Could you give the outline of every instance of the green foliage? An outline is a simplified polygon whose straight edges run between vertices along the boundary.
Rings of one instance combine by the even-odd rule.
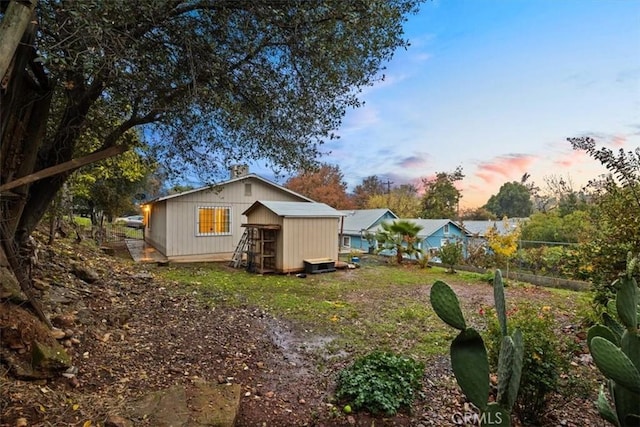
[[[420,201],[417,188],[411,184],[404,184],[393,188],[388,192],[374,194],[369,197],[367,201],[366,207],[370,209],[381,208],[388,208],[400,218],[414,218],[419,216],[420,212]]]
[[[443,264],[449,266],[449,270],[452,274],[454,271],[454,266],[458,264],[462,261],[463,257],[463,247],[462,242],[458,241],[449,241],[439,249],[439,256]]]
[[[559,376],[568,366],[568,362],[561,350],[562,346],[554,331],[554,316],[549,306],[539,308],[530,304],[524,303],[512,309],[507,314],[509,324],[522,332],[524,339],[524,349],[523,366],[520,387],[515,408],[521,419],[533,422],[539,422],[541,417],[550,401],[552,393],[559,390]],[[484,312],[487,323],[486,339],[490,362],[492,371],[496,371],[499,364],[503,335],[495,310],[489,309]]]
[[[381,243],[383,249],[394,250],[396,254],[396,259],[399,264],[402,263],[404,254],[411,256],[420,256],[421,250],[415,245],[418,241],[418,234],[422,227],[408,220],[396,220],[392,222],[385,222],[381,223],[381,230],[376,235],[376,240]]]
[[[506,217],[511,218],[522,218],[527,217],[533,212],[533,204],[531,197],[530,189],[524,184],[515,181],[503,184],[500,188],[498,194],[491,196],[484,208],[500,218]]]
[[[27,148],[39,156],[26,156],[20,151],[27,146],[22,138],[2,139],[2,152],[17,153],[6,160],[33,158],[20,165],[22,176],[73,160],[86,153],[80,141],[85,128],[94,131],[98,149],[114,153],[131,148],[127,134],[133,129],[146,126],[140,135],[169,172],[194,176],[213,182],[225,173],[228,165],[241,161],[262,160],[278,172],[308,169],[317,163],[323,143],[335,137],[346,110],[362,105],[359,89],[374,84],[380,77],[379,72],[399,47],[409,46],[402,33],[406,16],[417,12],[420,0],[381,1],[377,0],[312,2],[258,0],[173,2],[114,0],[90,0],[67,2],[43,0],[37,2],[38,26],[31,44],[34,50],[24,49],[26,59],[39,69],[24,74],[35,81],[20,87],[30,90],[19,98],[42,100],[28,128],[49,130]],[[22,211],[21,228],[31,233],[69,174],[63,173],[32,183],[16,210]],[[0,170],[16,170],[16,165],[2,163]],[[101,121],[101,112],[108,112],[109,121]],[[48,106],[50,92],[58,99]],[[24,106],[16,102],[17,111]]]
[[[458,204],[461,197],[461,193],[455,186],[455,182],[460,181],[464,178],[461,167],[459,165],[453,173],[441,172],[437,173],[434,179],[423,178],[422,181],[424,188],[424,195],[422,199],[422,209],[421,218],[427,218],[437,219],[446,218],[457,218],[458,214]]]
[[[440,281],[433,283],[430,294],[430,302],[437,315],[446,323],[461,331],[453,341],[450,348],[452,368],[459,386],[470,401],[481,410],[482,415],[499,414],[499,416],[487,416],[486,420],[494,425],[510,426],[510,413],[516,400],[522,374],[524,349],[523,336],[519,329],[515,329],[512,335],[507,335],[506,306],[501,272],[497,269],[493,283],[495,304],[497,316],[500,320],[498,328],[501,339],[500,350],[498,358],[498,391],[495,402],[488,403],[490,388],[489,372],[490,368],[485,344],[481,336],[475,329],[467,327],[455,292],[445,283]]]
[[[77,171],[69,181],[69,188],[73,195],[75,206],[85,206],[92,214],[94,220],[93,212],[100,212],[109,217],[120,215],[129,212],[137,212],[134,202],[134,196],[144,184],[147,177],[151,174],[154,164],[146,160],[135,151],[128,151],[117,157],[108,159]]]
[[[424,372],[424,363],[389,352],[376,351],[358,359],[350,366],[339,372],[337,379],[337,385],[336,398],[349,402],[353,409],[364,409],[374,413],[395,414],[402,407],[410,407],[417,393],[421,388],[421,382]]]
[[[358,184],[354,189],[352,196],[356,209],[364,209],[368,208],[367,203],[371,196],[378,195],[384,195],[387,191],[386,185],[376,174],[363,179],[361,184]]]
[[[627,270],[626,275],[615,281],[613,285],[617,290],[614,310],[617,314],[620,324],[607,312],[603,313],[603,324],[595,325],[589,329],[587,338],[590,351],[596,365],[608,380],[609,394],[614,403],[613,409],[602,387],[596,405],[602,417],[614,425],[623,427],[628,426],[636,426],[640,420],[640,411],[638,407],[640,400],[640,336],[638,332],[640,305],[640,297],[637,283],[633,275],[637,260],[629,255],[627,259]]]
[[[568,138],[573,149],[584,151],[607,168],[612,173],[601,179],[589,181],[588,188],[592,190],[591,198],[594,203],[590,221],[598,226],[593,229],[588,243],[581,245],[582,258],[591,261],[591,277],[594,283],[597,303],[604,304],[613,296],[612,282],[626,271],[625,260],[629,251],[637,257],[640,246],[640,147],[631,152],[621,149],[616,153],[607,147],[597,148],[594,139],[589,137]],[[640,280],[640,272],[636,271],[632,273],[636,280]]]
[[[566,215],[562,216],[553,210],[551,213],[547,213],[537,212],[530,216],[529,220],[523,223],[521,229],[521,239],[525,241],[551,242],[568,243],[577,243],[586,239],[592,233],[593,225],[589,218],[588,213],[583,211],[576,211]]]

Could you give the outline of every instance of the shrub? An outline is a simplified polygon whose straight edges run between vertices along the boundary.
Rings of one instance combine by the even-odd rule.
[[[459,264],[463,257],[462,243],[458,241],[452,241],[454,242],[449,242],[441,247],[439,251],[439,256],[443,264],[449,266],[449,272],[454,274],[454,265]]]
[[[387,352],[376,351],[358,359],[350,366],[342,370],[338,375],[336,397],[340,400],[346,400],[354,410],[365,409],[373,413],[384,413],[388,415],[393,415],[402,407],[410,407],[416,394],[421,388],[421,382],[424,372],[424,364],[409,358]]]
[[[507,313],[511,325],[521,330],[524,337],[524,351],[523,366],[519,392],[514,410],[522,420],[537,422],[547,407],[552,393],[558,391],[560,374],[568,367],[568,363],[561,350],[561,344],[559,340],[554,334],[554,317],[549,306],[539,308],[529,304],[523,304]],[[487,347],[492,371],[497,370],[498,358],[502,337],[497,317],[493,309],[488,309],[485,313],[488,322],[486,334]]]

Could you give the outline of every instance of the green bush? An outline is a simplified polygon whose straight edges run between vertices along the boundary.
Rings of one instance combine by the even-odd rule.
[[[449,267],[449,272],[455,273],[454,266],[460,263],[463,258],[463,254],[462,243],[458,241],[451,241],[440,248],[439,252],[439,256],[443,264]]]
[[[354,410],[364,409],[374,413],[384,413],[388,415],[393,415],[402,407],[410,407],[416,394],[421,388],[421,382],[424,372],[424,364],[407,357],[400,356],[389,352],[376,351],[358,359],[350,366],[344,369],[338,374],[336,397],[340,400],[347,401]]]
[[[514,408],[520,419],[532,422],[538,422],[540,417],[545,411],[552,393],[558,391],[560,386],[559,380],[560,376],[568,367],[568,362],[561,349],[561,343],[554,333],[554,317],[549,306],[539,308],[529,304],[523,304],[507,313],[508,319],[513,328],[517,328],[522,331],[524,338],[524,353],[522,374],[518,396]],[[498,357],[502,336],[495,310],[491,308],[484,313],[487,319],[486,343],[492,372],[497,371]]]

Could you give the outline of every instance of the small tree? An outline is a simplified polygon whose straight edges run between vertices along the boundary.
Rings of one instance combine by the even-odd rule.
[[[396,250],[396,257],[398,264],[402,263],[404,254],[411,256],[423,253],[416,245],[418,238],[417,236],[422,227],[410,221],[404,220],[397,220],[391,223],[385,222],[381,224],[382,230],[376,234],[376,240],[382,244],[384,249]]]
[[[455,273],[454,266],[460,262],[463,258],[462,243],[458,240],[450,241],[441,247],[439,251],[439,256],[443,264],[449,267],[448,273]]]
[[[491,228],[487,231],[486,236],[490,248],[494,253],[498,259],[497,260],[498,264],[503,260],[506,264],[508,278],[509,261],[517,251],[518,245],[518,241],[520,237],[520,227],[517,226],[510,228],[506,217],[503,219],[504,233],[500,233],[495,226]]]

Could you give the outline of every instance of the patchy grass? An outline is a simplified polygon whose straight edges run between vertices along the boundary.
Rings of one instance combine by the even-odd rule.
[[[484,280],[482,274],[462,272],[453,275],[446,273],[446,269],[437,267],[422,269],[414,265],[366,265],[361,268],[326,274],[310,275],[303,279],[292,275],[258,275],[239,270],[231,270],[224,265],[212,264],[175,265],[168,268],[158,269],[158,273],[184,286],[186,291],[195,293],[207,304],[222,304],[257,307],[272,315],[289,321],[308,332],[329,335],[336,338],[332,344],[336,352],[340,350],[361,354],[377,349],[399,352],[419,358],[447,353],[451,341],[457,332],[443,323],[434,313],[429,302],[429,288],[434,281],[442,280],[452,285],[458,293],[469,323],[481,328],[483,319],[478,313],[479,309],[492,304],[492,287]],[[522,283],[511,283],[507,289],[507,304],[516,306],[520,301],[528,301],[541,306],[551,306],[562,323],[579,323],[575,316],[588,305],[589,295],[581,292],[542,288]]]

